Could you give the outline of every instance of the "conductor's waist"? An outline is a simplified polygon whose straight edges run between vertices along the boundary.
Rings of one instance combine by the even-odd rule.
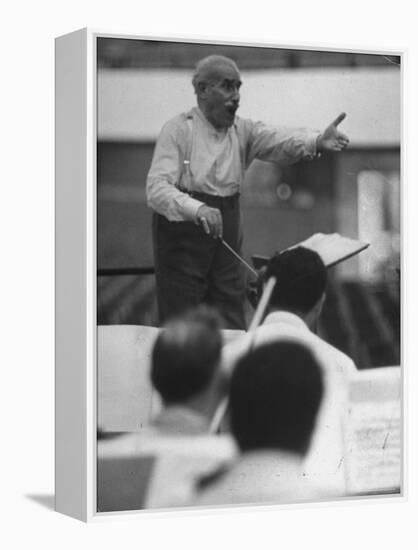
[[[232,195],[227,196],[213,195],[205,193],[191,191],[189,193],[191,197],[203,202],[209,206],[219,208],[223,207],[228,208],[235,207],[239,202],[239,198],[240,194],[236,193]]]

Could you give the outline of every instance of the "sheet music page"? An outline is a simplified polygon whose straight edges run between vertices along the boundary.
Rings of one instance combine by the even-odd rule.
[[[367,244],[357,240],[344,237],[337,233],[329,234],[317,233],[297,245],[316,251],[321,257],[326,266],[331,266],[359,252],[368,246]]]
[[[323,261],[326,267],[330,267],[355,255],[368,248],[369,244],[358,240],[345,237],[337,233],[328,234],[320,233],[315,234],[301,242],[294,244],[285,250],[289,250],[301,246],[317,252]],[[253,255],[252,260],[256,269],[259,269],[268,263],[270,258],[266,256]]]
[[[357,494],[379,492],[397,492],[401,486],[401,451],[402,447],[401,434],[401,389],[400,366],[363,370],[352,380],[350,390],[350,408],[346,428],[346,464],[347,486],[348,494]]]

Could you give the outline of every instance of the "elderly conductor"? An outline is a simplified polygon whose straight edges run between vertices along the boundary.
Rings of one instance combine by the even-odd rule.
[[[236,116],[239,103],[241,82],[239,70],[234,61],[223,56],[213,55],[198,61],[193,78],[193,84],[198,106],[167,121],[159,135],[147,181],[147,201],[153,211],[153,233],[158,305],[160,322],[202,302],[214,305],[223,316],[227,328],[245,329],[245,278],[241,265],[224,243],[240,255],[242,242],[239,197],[245,171],[254,158],[287,166],[302,159],[313,159],[322,151],[340,151],[348,145],[348,138],[338,130],[338,124],[346,117],[343,113],[321,133],[309,130],[274,128],[258,122]]]

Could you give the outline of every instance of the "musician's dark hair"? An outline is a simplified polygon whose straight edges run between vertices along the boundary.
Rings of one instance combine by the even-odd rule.
[[[271,258],[263,275],[263,279],[266,283],[270,277],[274,276],[277,281],[270,300],[270,309],[280,309],[304,314],[309,312],[323,295],[326,289],[327,274],[325,265],[319,255],[315,251],[302,247],[296,247],[275,255]]]
[[[165,325],[159,334],[155,342],[152,353],[151,370],[151,382],[160,395],[165,404],[181,403],[205,390],[209,385],[219,365],[222,345],[222,335],[220,329],[220,319],[214,310],[204,306],[200,306],[178,318],[174,318]]]
[[[241,450],[246,451],[266,449],[279,449],[305,455],[309,446],[323,394],[322,370],[312,352],[299,342],[283,340],[259,346],[240,359],[233,372],[230,387],[230,411],[232,432]]]

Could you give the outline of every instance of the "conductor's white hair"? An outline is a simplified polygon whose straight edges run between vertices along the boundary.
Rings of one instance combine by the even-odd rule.
[[[221,66],[223,65],[232,66],[239,74],[239,70],[237,64],[231,59],[225,56],[219,55],[210,55],[200,60],[196,65],[192,80],[192,83],[196,94],[198,91],[198,85],[201,83],[208,83],[210,80],[210,74]]]

